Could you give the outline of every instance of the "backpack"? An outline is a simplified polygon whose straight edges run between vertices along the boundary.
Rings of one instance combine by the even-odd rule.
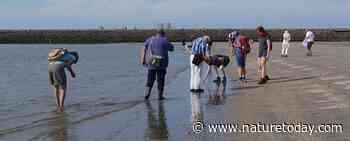
[[[245,36],[239,36],[238,39],[235,40],[233,44],[233,47],[238,48],[242,48],[244,53],[247,54],[249,54],[251,50],[250,44],[249,41],[251,39]]]

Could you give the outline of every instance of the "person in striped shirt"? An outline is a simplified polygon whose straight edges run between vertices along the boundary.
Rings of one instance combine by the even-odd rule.
[[[190,59],[191,63],[191,75],[190,86],[191,92],[194,92],[199,93],[204,92],[204,91],[201,86],[201,84],[204,79],[204,72],[203,70],[205,66],[207,66],[209,70],[209,66],[204,63],[205,62],[209,62],[210,60],[210,48],[212,45],[212,41],[209,36],[205,35],[194,40],[193,43],[191,51]]]

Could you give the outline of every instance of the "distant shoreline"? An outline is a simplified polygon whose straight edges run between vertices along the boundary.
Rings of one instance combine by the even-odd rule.
[[[89,44],[112,43],[135,42],[143,42],[146,38],[155,34],[156,30],[150,29],[107,29],[103,30],[93,29],[45,29],[11,30],[2,29],[0,32],[0,44]],[[170,29],[165,31],[171,41],[183,41],[181,40],[191,41],[193,38],[203,34],[208,34],[216,41],[226,41],[228,33],[236,29]],[[340,41],[350,41],[350,28],[324,28],[322,29],[312,29],[316,34],[316,41],[322,41],[333,42]],[[288,29],[292,36],[292,41],[302,41],[305,35],[305,29]],[[281,41],[282,39],[283,29],[278,29],[268,29],[274,41]],[[256,39],[255,29],[239,29],[241,33],[253,38]]]

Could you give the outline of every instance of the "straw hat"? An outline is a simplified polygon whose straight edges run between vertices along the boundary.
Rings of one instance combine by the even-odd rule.
[[[51,50],[48,55],[48,61],[55,61],[61,58],[64,54],[64,50],[59,48],[55,48]]]

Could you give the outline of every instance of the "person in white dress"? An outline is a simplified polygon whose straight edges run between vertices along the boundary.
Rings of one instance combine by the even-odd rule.
[[[289,43],[291,39],[291,35],[290,34],[286,29],[283,34],[283,39],[282,46],[281,57],[288,57],[288,50],[290,46],[290,43]]]

